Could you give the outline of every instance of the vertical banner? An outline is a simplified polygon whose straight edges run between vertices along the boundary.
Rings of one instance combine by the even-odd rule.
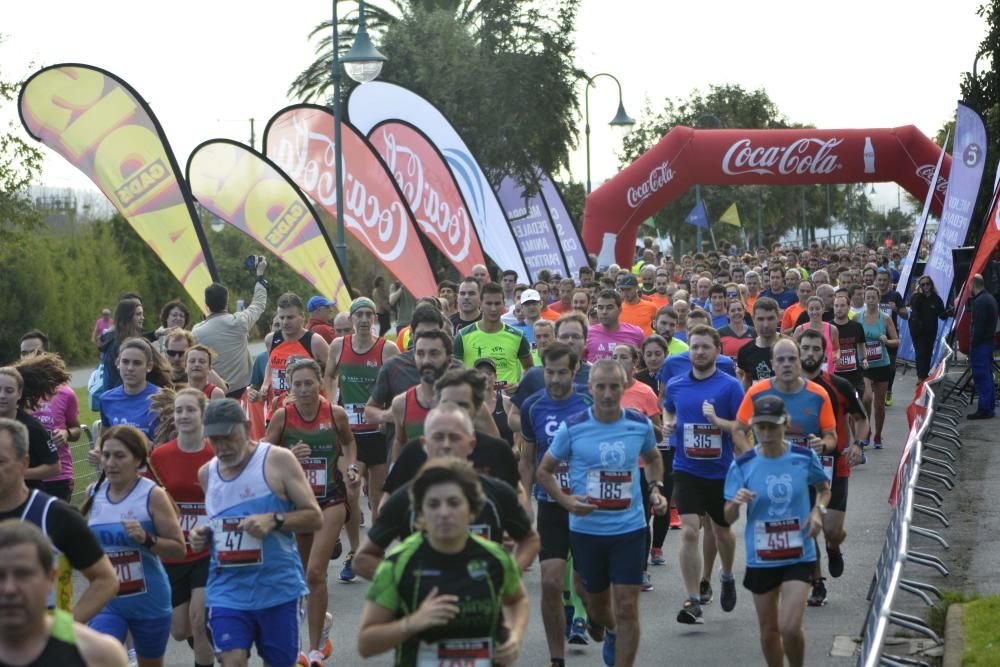
[[[923,237],[937,187],[929,187],[921,214],[915,226],[914,236],[900,272],[900,276],[897,285],[897,289],[904,297],[909,291],[910,277]],[[947,154],[944,148],[941,148],[930,182],[938,184],[943,162]],[[947,146],[950,132],[946,134],[944,145]]]
[[[458,271],[461,276],[473,275],[472,267],[478,264],[486,265],[478,237],[460,190],[449,168],[437,149],[418,128],[399,121],[384,121],[371,130],[368,135],[369,142],[381,156],[403,193],[421,231]]]
[[[579,269],[589,265],[589,261],[581,239],[566,206],[562,195],[548,174],[539,169],[537,173],[538,183],[542,199],[548,211],[552,226],[555,231],[562,249],[568,272],[571,277],[579,278]]]
[[[336,302],[338,311],[346,311],[351,301],[350,292],[329,240],[316,214],[302,193],[282,171],[262,154],[234,141],[219,139],[204,142],[195,148],[188,160],[186,174],[193,196],[211,212],[253,239],[288,265],[324,296]]]
[[[354,127],[345,121],[342,125],[343,191],[344,226],[368,250],[417,298],[437,293],[436,281],[416,231],[415,221],[395,181],[374,149]],[[264,133],[265,152],[298,186],[331,215],[336,216],[336,181],[334,131],[334,116],[328,109],[315,105],[294,105],[280,111],[269,120]]]
[[[566,277],[568,273],[558,240],[551,224],[545,203],[538,192],[529,196],[515,178],[505,175],[497,189],[498,196],[528,269],[532,283],[536,282],[541,271],[547,269]]]
[[[125,82],[109,72],[85,64],[61,64],[44,68],[30,77],[21,88],[18,104],[21,122],[31,136],[60,154],[92,180],[173,274],[196,304],[205,312],[204,290],[215,278],[215,269],[194,206],[162,128],[145,101]]]
[[[464,141],[444,115],[427,100],[400,86],[379,81],[374,81],[353,89],[348,101],[349,117],[353,125],[361,132],[366,134],[379,123],[386,120],[400,120],[420,129],[443,155],[459,186],[471,214],[484,251],[500,268],[518,271],[520,281],[528,279],[528,273],[514,238],[513,232],[487,177]]]

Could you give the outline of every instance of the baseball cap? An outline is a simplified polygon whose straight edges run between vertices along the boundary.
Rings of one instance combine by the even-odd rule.
[[[751,419],[751,424],[755,424],[763,422],[775,424],[784,424],[787,420],[787,414],[784,401],[780,397],[772,395],[763,395],[754,400],[753,405],[753,416]]]
[[[541,301],[540,293],[536,290],[532,289],[526,289],[521,293],[520,300],[521,304],[532,301]]]
[[[211,401],[206,408],[203,416],[204,432],[205,437],[218,436],[225,436],[230,434],[236,425],[245,424],[248,420],[244,411],[237,400],[229,398]]]
[[[495,374],[497,369],[495,360],[490,357],[482,357],[474,361],[473,368],[477,369],[481,366],[488,366],[492,368]]]
[[[359,297],[352,302],[349,310],[350,314],[354,314],[358,310],[362,308],[368,308],[375,312],[376,309],[375,304],[370,298],[364,297]]]
[[[624,288],[635,287],[637,288],[639,284],[636,276],[630,273],[624,275],[619,282],[619,288]]]
[[[317,295],[310,298],[307,303],[307,311],[311,312],[319,308],[335,306],[336,302],[328,299],[322,296]]]

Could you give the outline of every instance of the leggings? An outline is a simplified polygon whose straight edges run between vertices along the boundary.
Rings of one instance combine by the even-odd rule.
[[[661,550],[669,529],[670,517],[669,511],[662,516],[654,515],[652,518],[652,546]],[[664,496],[668,501],[672,499],[673,483],[673,478],[672,474],[674,453],[674,449],[664,450],[660,450],[663,461],[664,469],[664,488],[661,490]]]

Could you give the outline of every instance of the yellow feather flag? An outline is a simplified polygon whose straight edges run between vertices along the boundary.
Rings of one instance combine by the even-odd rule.
[[[721,215],[719,222],[735,226],[740,227],[741,223],[736,203],[735,202]]]

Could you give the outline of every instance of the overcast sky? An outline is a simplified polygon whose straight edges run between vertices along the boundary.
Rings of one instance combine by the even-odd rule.
[[[666,97],[686,96],[693,88],[732,82],[751,89],[763,86],[788,118],[826,128],[883,127],[914,124],[931,137],[954,113],[961,72],[970,70],[986,26],[974,11],[983,0],[951,0],[947,3],[918,0],[841,0],[835,3],[771,0],[767,3],[724,0],[683,4],[656,0],[583,0],[577,24],[577,65],[590,73],[607,71],[621,79],[626,110],[637,119],[647,100],[657,106]],[[125,79],[148,101],[164,127],[181,166],[197,143],[217,136],[249,141],[249,117],[257,120],[258,143],[266,119],[287,103],[287,84],[312,60],[313,48],[306,34],[330,13],[329,1],[307,0],[279,3],[256,0],[178,0],[172,3],[133,5],[98,1],[40,0],[5,6],[0,49],[0,72],[6,80],[26,77],[41,66],[62,62],[80,62],[103,67]],[[617,172],[612,133],[606,125],[616,110],[617,92],[612,81],[603,78],[591,95],[592,167],[595,185]],[[48,151],[41,181],[58,187],[91,187],[90,182],[60,157]],[[573,153],[570,168],[575,181],[585,180],[581,122],[581,147]],[[896,186],[879,185],[878,203],[895,206]],[[0,110],[2,121],[17,120],[13,103]]]

